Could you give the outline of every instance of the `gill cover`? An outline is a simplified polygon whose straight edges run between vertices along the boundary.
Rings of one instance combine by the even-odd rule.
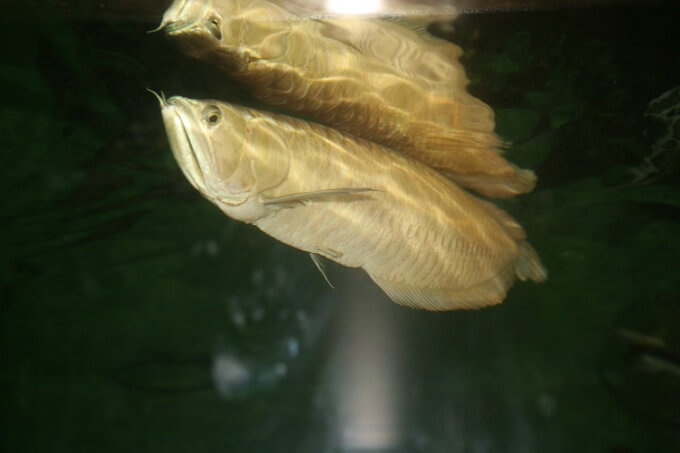
[[[248,154],[251,147],[250,138],[250,130],[247,124],[246,118],[227,105],[213,101],[186,100],[196,105],[194,120],[200,124],[202,134],[206,137],[205,142],[207,146],[205,153],[208,157],[211,167],[206,173],[206,182],[209,187],[210,197],[230,205],[237,205],[246,201],[252,192],[256,182],[251,162]]]
[[[196,100],[175,96],[166,101],[159,97],[164,122],[173,153],[184,174],[194,187],[210,200],[232,206],[243,204],[251,197],[281,184],[287,178],[290,160],[289,150],[278,129],[272,126],[268,115],[237,106],[210,100]]]
[[[213,157],[215,167],[211,183],[214,188],[223,195],[219,200],[231,204],[243,203],[248,196],[260,194],[279,185],[286,180],[289,171],[290,159],[288,144],[283,138],[268,114],[225,103],[212,101],[191,101],[201,105],[200,120],[209,138],[210,153]],[[223,196],[228,196],[231,202],[224,201]]]
[[[210,101],[200,101],[174,96],[167,101],[159,96],[163,120],[171,149],[182,171],[193,186],[209,199],[222,201],[228,204],[239,204],[245,201],[254,184],[254,179],[248,167],[245,171],[239,171],[245,151],[246,126],[244,119],[237,117],[227,117],[218,103]]]

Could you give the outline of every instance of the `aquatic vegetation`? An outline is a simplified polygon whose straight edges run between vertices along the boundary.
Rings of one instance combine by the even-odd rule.
[[[649,154],[645,156],[639,166],[631,168],[633,178],[630,184],[639,184],[650,183],[656,179],[679,171],[677,155],[680,151],[680,87],[676,87],[663,93],[650,101],[643,116],[657,122],[655,129],[659,131],[652,138],[653,142],[650,148]]]

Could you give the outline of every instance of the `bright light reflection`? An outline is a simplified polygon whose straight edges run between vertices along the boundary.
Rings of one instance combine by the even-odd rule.
[[[335,435],[341,451],[383,451],[398,448],[402,441],[401,417],[404,401],[400,398],[404,393],[403,384],[401,380],[399,354],[400,349],[398,327],[392,314],[384,304],[370,303],[365,299],[365,287],[361,284],[347,285],[350,289],[343,303],[340,333],[334,354],[333,379],[337,414]]]
[[[382,0],[326,0],[326,10],[331,13],[340,14],[356,15],[365,14],[369,14],[381,12],[383,8],[383,4]]]

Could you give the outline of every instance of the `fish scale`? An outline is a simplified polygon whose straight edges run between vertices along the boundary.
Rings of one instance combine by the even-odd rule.
[[[299,249],[312,253],[321,253],[343,265],[362,268],[396,302],[413,307],[440,310],[480,307],[502,301],[516,275],[538,281],[545,279],[546,273],[519,226],[509,215],[464,191],[437,172],[421,163],[381,146],[314,123],[214,101],[200,101],[174,97],[166,102],[161,100],[164,123],[177,161],[197,189],[229,216],[255,225],[270,236]],[[205,118],[219,118],[213,124]]]

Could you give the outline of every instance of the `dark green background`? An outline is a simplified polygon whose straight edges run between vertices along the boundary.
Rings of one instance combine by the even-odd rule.
[[[500,203],[523,223],[551,274],[546,284],[517,284],[501,306],[470,312],[430,313],[394,306],[360,271],[329,266],[337,291],[327,287],[306,255],[226,217],[196,193],[183,178],[168,148],[156,100],[145,91],[146,87],[192,97],[210,97],[254,105],[242,89],[211,68],[187,59],[161,34],[146,35],[162,15],[138,17],[133,11],[109,17],[95,6],[74,12],[43,1],[24,9],[21,2],[6,2],[1,19],[0,104],[1,233],[0,240],[1,451],[13,452],[347,451],[337,432],[337,399],[329,382],[344,372],[336,356],[337,346],[359,336],[367,347],[389,325],[396,334],[401,442],[390,451],[461,452],[680,452],[680,378],[677,374],[680,334],[679,272],[680,233],[679,148],[670,149],[654,161],[658,171],[636,182],[633,175],[666,127],[643,116],[649,101],[680,84],[678,10],[669,7],[481,14],[459,17],[452,31],[432,30],[462,46],[472,92],[496,109],[499,133],[512,144],[507,157],[536,171],[540,181],[534,193]],[[217,357],[231,357],[248,370],[250,379],[223,391],[216,389],[211,370]],[[624,328],[665,341],[663,350],[627,344],[616,331]],[[671,372],[640,366],[645,357],[660,357]],[[355,323],[349,314],[363,311],[371,322]]]

